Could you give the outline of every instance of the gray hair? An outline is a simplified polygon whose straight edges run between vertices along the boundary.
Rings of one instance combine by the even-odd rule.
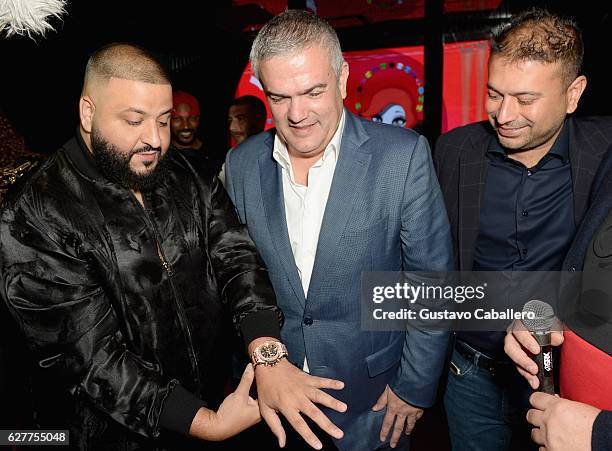
[[[339,78],[344,60],[339,40],[335,31],[328,23],[309,12],[302,10],[288,10],[268,21],[259,32],[252,45],[250,55],[251,66],[254,74],[260,79],[260,63],[275,56],[287,54],[299,50],[305,49],[316,45],[326,48],[329,52],[331,64],[335,74]]]

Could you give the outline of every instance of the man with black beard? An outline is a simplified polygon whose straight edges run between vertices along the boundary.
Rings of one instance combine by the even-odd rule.
[[[221,360],[217,346],[223,313],[227,308],[246,345],[260,337],[279,336],[280,315],[268,275],[244,227],[239,224],[232,205],[214,173],[203,173],[187,156],[169,148],[172,89],[166,71],[144,50],[128,44],[112,44],[95,51],[88,63],[79,105],[80,125],[76,136],[55,153],[38,170],[20,180],[7,195],[0,212],[0,296],[26,340],[31,355],[37,427],[48,429],[68,429],[74,449],[182,449],[202,445],[188,436],[211,441],[223,440],[260,421],[257,403],[248,395],[254,372],[249,364],[236,391],[227,397],[215,411],[207,409],[205,400],[211,397],[209,377]]]
[[[153,149],[150,145],[146,145],[139,149],[135,149],[124,155],[112,144],[104,139],[97,130],[94,129],[91,136],[91,145],[93,152],[93,157],[98,167],[104,176],[110,180],[123,186],[132,188],[137,191],[148,191],[155,187],[160,179],[162,179],[167,169],[167,164],[166,155],[160,156],[156,165],[154,166],[154,161],[142,161],[145,168],[153,167],[150,172],[140,173],[133,172],[130,168],[130,162],[133,156],[140,153],[155,152],[161,152],[161,148]]]

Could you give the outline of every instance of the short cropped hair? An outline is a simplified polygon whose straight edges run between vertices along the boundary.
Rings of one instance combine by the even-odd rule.
[[[339,78],[344,60],[338,37],[331,25],[310,12],[302,10],[288,10],[273,18],[260,30],[253,43],[250,54],[250,58],[252,69],[255,75],[260,79],[260,63],[275,56],[288,54],[297,50],[305,49],[316,45],[320,45],[329,51],[332,67],[337,77]]]
[[[581,32],[575,22],[570,19],[561,17],[541,8],[532,8],[513,17],[510,22],[495,32],[492,39],[491,55],[497,55],[507,59],[512,62],[531,61],[539,61],[545,63],[552,63],[559,62],[565,81],[569,84],[580,74],[583,58],[584,50]]]
[[[136,45],[124,43],[113,43],[104,46],[94,52],[90,57],[87,64],[85,72],[85,85],[94,80],[103,81],[107,82],[111,78],[115,78],[138,81],[155,84],[171,84],[170,77],[168,73],[161,63],[149,52],[143,48]]]
[[[245,95],[240,97],[236,98],[231,102],[230,106],[234,106],[243,105],[247,106],[257,120],[261,121],[265,123],[267,116],[267,112],[266,107],[263,101],[259,98],[255,96],[251,95]]]

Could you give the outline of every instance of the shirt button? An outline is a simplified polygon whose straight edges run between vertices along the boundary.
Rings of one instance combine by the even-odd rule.
[[[570,266],[568,270],[572,272],[575,272],[576,271],[576,267],[574,266]]]
[[[532,175],[532,171],[528,170],[527,172],[527,176],[531,176]]]
[[[525,247],[523,250],[522,248],[522,255],[525,256],[526,256],[528,251],[527,250]]]
[[[527,217],[528,215],[528,211],[524,210],[522,212],[522,216]]]
[[[305,325],[309,326],[313,324],[313,319],[310,317],[304,317],[303,322]]]

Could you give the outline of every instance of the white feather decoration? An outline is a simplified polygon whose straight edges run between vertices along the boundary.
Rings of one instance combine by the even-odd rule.
[[[8,37],[15,35],[27,35],[31,38],[36,35],[44,36],[47,31],[53,30],[53,26],[47,20],[52,17],[60,18],[65,12],[66,0],[0,0],[0,37],[4,34]]]

